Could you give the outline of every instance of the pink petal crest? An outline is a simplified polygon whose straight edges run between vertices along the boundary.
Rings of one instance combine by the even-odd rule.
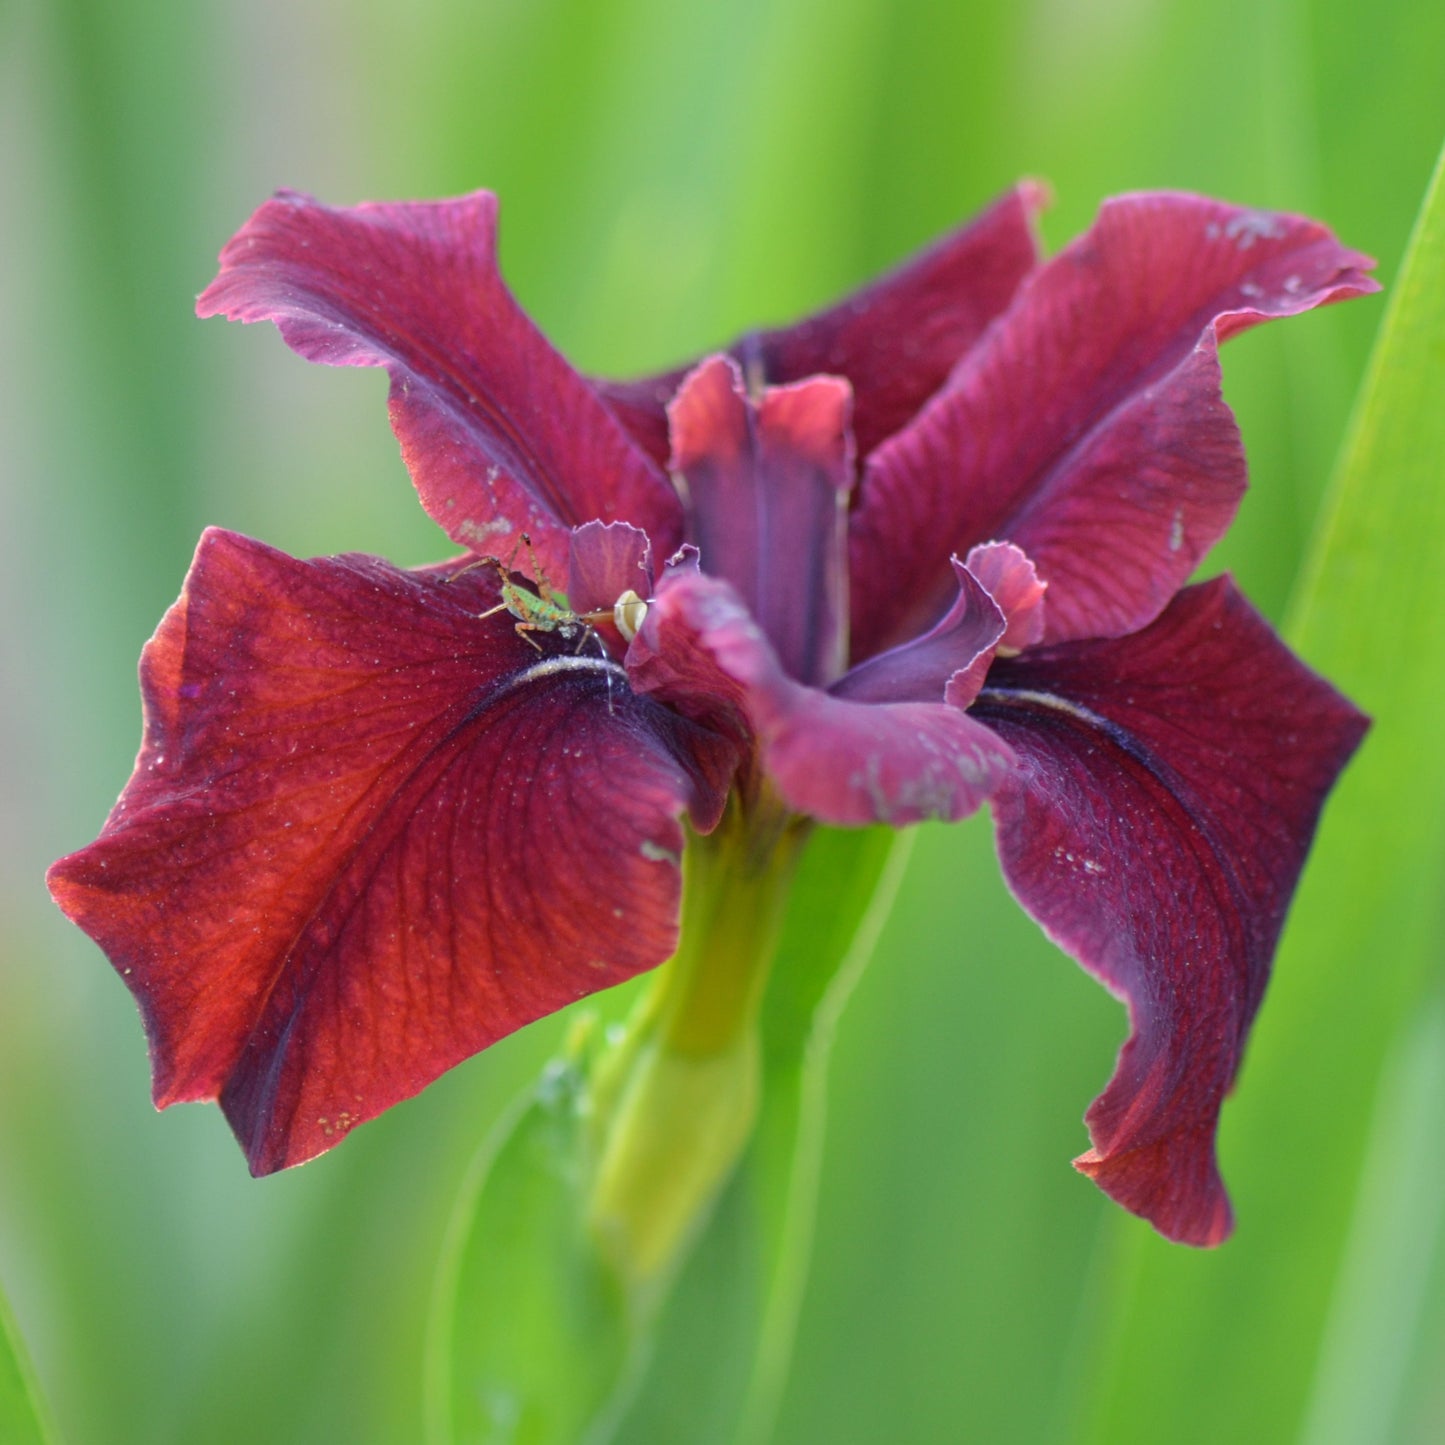
[[[1006,620],[996,600],[968,567],[952,559],[958,590],[952,608],[927,634],[886,652],[875,655],[851,670],[830,689],[835,696],[857,702],[936,702],[942,699],[957,708],[968,708],[982,685],[996,648],[1006,634]]]
[[[992,542],[973,547],[967,557],[966,568],[988,592],[1007,621],[1005,631],[998,644],[999,655],[1014,655],[1040,642],[1044,634],[1044,607],[1047,584],[1041,581],[1032,562],[1022,550],[1010,543]]]
[[[571,539],[567,592],[571,608],[579,613],[590,613],[610,608],[624,592],[632,591],[645,600],[652,592],[652,556],[649,540],[645,534],[627,524],[590,522],[575,530]]]

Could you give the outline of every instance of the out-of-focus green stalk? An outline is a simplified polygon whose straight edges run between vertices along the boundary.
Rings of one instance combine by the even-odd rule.
[[[654,1404],[678,1399],[674,1351],[693,1355],[701,1327],[711,1344],[689,1415],[697,1440],[765,1441],[784,1379],[806,1273],[821,1153],[826,1062],[836,1020],[874,945],[901,876],[904,855],[890,830],[815,830],[768,800],[745,809],[735,800],[716,833],[688,840],[681,947],[609,1043],[585,1023],[574,1030],[569,1049],[489,1145],[463,1192],[440,1271],[428,1359],[428,1415],[431,1440],[577,1445],[666,1437],[647,1417]],[[721,1277],[712,1272],[720,1249],[731,1261]]]
[[[780,1108],[764,1122],[762,1144],[766,1146],[770,1132],[783,1135],[791,1159],[774,1228],[774,1268],[767,1284],[752,1374],[743,1403],[736,1445],[764,1445],[771,1439],[788,1372],[811,1259],[826,1130],[828,1065],[839,1021],[876,948],[884,926],[892,911],[917,835],[914,829],[854,851],[864,872],[882,869],[847,953],[826,984],[801,1043],[801,1053],[796,1066],[796,1101],[785,1119]]]
[[[671,1286],[653,1331],[653,1356],[635,1398],[616,1426],[619,1442],[688,1437],[690,1445],[761,1445],[770,1438],[790,1363],[811,1258],[825,1134],[828,1065],[839,1018],[874,951],[898,893],[915,833],[879,827],[866,830],[816,829],[811,833],[790,888],[786,915],[761,1010],[762,1092],[759,1116],[749,1144]]]
[[[597,1163],[587,1208],[588,1222],[605,1254],[639,1300],[649,1298],[703,1219],[753,1131],[762,1084],[758,1015],[806,825],[766,799],[752,810],[733,803],[714,834],[690,837],[684,860],[683,932],[676,955],[657,976],[615,1053],[599,1063],[593,1093]]]

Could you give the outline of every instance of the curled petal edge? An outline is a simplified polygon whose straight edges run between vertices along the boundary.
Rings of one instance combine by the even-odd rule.
[[[321,364],[383,367],[390,375],[389,413],[403,456],[425,509],[453,540],[476,554],[508,557],[519,533],[526,530],[551,577],[565,577],[567,530],[592,520],[629,522],[645,530],[665,553],[682,540],[681,506],[663,474],[634,444],[588,383],[555,350],[513,298],[497,268],[496,197],[484,191],[446,201],[331,207],[289,190],[264,203],[222,250],[219,273],[196,303],[199,316],[274,322],[288,346],[306,359]]]
[[[880,822],[898,826],[935,818],[956,821],[974,812],[1007,779],[1016,761],[1008,745],[956,706],[942,700],[944,685],[940,679],[938,701],[858,702],[799,684],[786,676],[763,633],[728,584],[697,574],[683,574],[664,584],[628,657],[628,670],[637,689],[716,723],[719,718],[755,743],[764,773],[788,807],[825,823],[854,827]],[[995,608],[994,634],[1003,631]]]

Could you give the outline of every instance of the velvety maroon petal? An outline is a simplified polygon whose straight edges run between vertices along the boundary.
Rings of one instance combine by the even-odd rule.
[[[971,222],[922,252],[893,272],[822,312],[786,328],[749,334],[727,349],[754,386],[792,382],[823,374],[843,376],[851,383],[855,398],[854,433],[861,456],[909,421],[989,323],[1004,308],[1038,257],[1032,221],[1047,199],[1044,187],[1025,181]],[[633,437],[662,466],[669,454],[666,406],[695,362],[658,376],[630,382],[597,382],[597,389]]]
[[[313,362],[385,367],[391,377],[390,418],[424,507],[455,541],[477,553],[507,556],[515,531],[528,530],[546,566],[558,576],[566,575],[565,530],[593,519],[632,522],[668,552],[681,540],[681,508],[665,479],[635,448],[589,386],[548,343],[508,293],[496,266],[496,198],[482,191],[452,201],[330,208],[304,196],[284,192],[262,206],[223,250],[219,275],[198,301],[197,313],[244,321],[273,320],[291,348]]]
[[[996,664],[972,713],[1013,745],[1023,765],[995,798],[999,850],[1010,886],[1051,937],[1129,1004],[1131,1032],[1110,1085],[1087,1113],[1094,1148],[1075,1162],[1108,1193],[1174,1240],[1209,1246],[1228,1235],[1232,1217],[1214,1157],[1215,1125],[1266,983],[1275,945],[1326,794],[1363,734],[1367,722],[1348,702],[1294,658],[1225,578],[1185,590],[1147,631],[1119,640],[1065,644]]]
[[[853,481],[853,455],[849,421],[852,397],[845,381],[823,376],[749,397],[735,363],[721,355],[704,362],[683,384],[669,409],[673,451],[671,464],[684,489],[691,536],[707,574],[730,582],[768,637],[790,676],[807,683],[829,683],[842,672],[845,643],[845,506]]]
[[[650,595],[652,584],[651,551],[647,535],[624,523],[605,524],[593,522],[576,529],[572,536],[567,592],[570,605],[577,613],[590,613],[611,608],[624,592],[631,590],[644,599]]]
[[[953,565],[958,587],[957,597],[948,614],[930,632],[902,646],[876,655],[850,671],[829,690],[835,696],[857,702],[936,702],[944,698],[956,707],[967,708],[982,685],[995,648],[1005,634],[1005,617],[989,593],[968,568],[954,558]]]
[[[1045,640],[1124,635],[1155,617],[1231,520],[1247,478],[1237,427],[1220,394],[1217,342],[1248,326],[1377,289],[1363,271],[1371,259],[1342,247],[1325,228],[1303,218],[1247,211],[1195,196],[1156,193],[1106,201],[1093,228],[1026,281],[1013,304],[918,418],[870,457],[852,520],[850,557],[854,604],[854,657],[865,656],[927,627],[948,605],[952,584],[946,560],[987,539],[1009,540],[1025,550],[1049,586]],[[900,574],[919,580],[906,590],[895,585]]]
[[[635,687],[737,737],[755,739],[762,769],[789,808],[834,825],[907,824],[930,818],[959,819],[976,810],[1010,772],[1014,760],[1009,747],[958,708],[943,702],[854,702],[796,683],[784,673],[766,637],[728,584],[705,575],[692,574],[665,580],[627,660]]]
[[[619,667],[543,634],[537,649],[504,613],[482,618],[498,595],[495,569],[461,569],[448,581],[359,556],[299,562],[248,539],[213,530],[204,537],[184,592],[143,654],[146,733],[135,773],[96,843],[55,865],[49,881],[59,904],[104,948],[139,1000],[151,1042],[157,1104],[219,1097],[257,1173],[304,1161],[469,1055],[527,1022],[666,959],[676,936],[682,810],[692,806],[705,828],[717,820],[734,753],[630,690]]]

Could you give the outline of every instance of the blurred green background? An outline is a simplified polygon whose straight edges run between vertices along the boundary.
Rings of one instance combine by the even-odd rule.
[[[828,300],[950,225],[1023,173],[1048,178],[1058,198],[1044,226],[1053,247],[1084,227],[1104,193],[1165,185],[1320,215],[1393,276],[1445,125],[1445,9],[1426,0],[1217,0],[1039,0],[1011,5],[883,0],[360,2],[7,0],[0,4],[0,670],[0,920],[0,1272],[64,1431],[76,1445],[181,1442],[408,1442],[418,1438],[422,1324],[445,1215],[474,1146],[559,1036],[553,1020],[471,1062],[306,1169],[254,1183],[215,1109],[151,1112],[142,1032],[129,998],[101,955],[50,906],[39,880],[48,861],[90,840],[128,773],[140,729],[134,663],[209,522],[245,531],[301,555],[359,548],[417,564],[449,550],[415,503],[386,423],[381,375],[306,367],[267,329],[197,323],[190,311],[220,245],[272,188],[289,184],[334,202],[499,191],[505,272],[550,335],[584,368],[619,373],[652,367]],[[897,910],[838,1039],[815,1266],[777,1439],[783,1442],[1433,1442],[1445,1438],[1445,1256],[1441,1247],[1445,1015],[1423,1010],[1409,1033],[1361,1042],[1339,995],[1322,1011],[1307,952],[1288,944],[1221,1142],[1241,1230],[1218,1255],[1169,1249],[1068,1168],[1125,1026],[1119,1007],[1051,948],[1004,894],[984,819],[922,837]],[[1282,617],[1382,307],[1368,300],[1251,334],[1226,351],[1226,385],[1251,451],[1254,490],[1220,556],[1268,614]],[[1386,960],[1364,957],[1336,993],[1365,999]]]

